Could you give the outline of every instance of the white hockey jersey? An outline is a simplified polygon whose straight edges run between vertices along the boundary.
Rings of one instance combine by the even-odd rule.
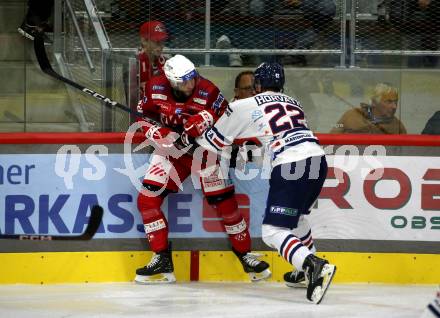
[[[206,130],[196,141],[201,146],[213,152],[220,152],[232,144],[240,145],[247,142],[252,142],[265,149],[266,154],[271,155],[272,167],[280,164],[298,161],[311,157],[324,155],[324,151],[319,145],[318,140],[308,128],[303,109],[298,101],[284,94],[280,93],[267,91],[249,98],[238,100],[230,104],[227,109],[214,126]]]

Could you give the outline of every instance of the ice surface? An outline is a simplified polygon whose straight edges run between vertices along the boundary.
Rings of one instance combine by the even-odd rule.
[[[432,300],[438,286],[356,284],[340,284],[332,285],[322,303],[318,305],[308,302],[305,297],[305,289],[291,289],[280,283],[271,283],[182,283],[163,285],[137,285],[133,283],[104,283],[45,285],[0,285],[0,318],[95,317],[225,317],[297,317],[301,318],[316,317],[377,317],[419,317],[428,303]]]

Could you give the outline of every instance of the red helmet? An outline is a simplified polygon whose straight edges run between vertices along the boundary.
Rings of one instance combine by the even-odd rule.
[[[168,34],[165,27],[163,23],[159,21],[148,21],[144,23],[143,23],[139,30],[140,36],[148,40],[160,42],[158,41],[164,41],[168,39]]]

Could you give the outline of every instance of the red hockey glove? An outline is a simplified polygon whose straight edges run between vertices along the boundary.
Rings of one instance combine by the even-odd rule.
[[[185,132],[190,136],[194,138],[198,137],[199,136],[208,128],[212,126],[214,122],[214,118],[213,117],[208,111],[204,110],[203,110],[197,114],[190,117],[187,121],[184,126]]]
[[[145,134],[146,138],[150,140],[163,147],[170,147],[176,139],[176,138],[175,134],[171,134],[174,132],[169,128],[167,127],[151,126]]]

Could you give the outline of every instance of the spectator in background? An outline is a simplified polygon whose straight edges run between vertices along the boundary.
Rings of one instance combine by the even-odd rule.
[[[33,40],[36,32],[47,31],[52,30],[48,22],[52,12],[54,4],[54,0],[28,0],[28,9],[24,20],[18,30],[19,33],[28,39]]]
[[[251,97],[255,95],[255,84],[254,71],[243,71],[238,74],[235,79],[234,96],[231,102],[242,99]],[[246,144],[241,147],[234,145],[232,147],[230,163],[229,162],[230,168],[234,168],[238,166],[244,166],[246,161],[251,162],[253,157],[253,152]]]
[[[137,70],[133,68],[130,73],[128,68],[128,64],[123,64],[123,78],[126,102],[135,112],[137,105],[137,103],[144,95],[146,83],[150,81],[151,77],[158,75],[163,74],[163,67],[167,58],[162,53],[165,41],[167,40],[169,36],[163,23],[159,21],[147,21],[141,25],[139,31],[141,46],[138,53],[139,67],[139,74],[137,74]],[[137,76],[139,76],[139,91],[137,86],[138,80]],[[133,116],[132,121],[136,120]]]
[[[402,123],[395,115],[398,105],[398,93],[397,89],[386,83],[378,83],[375,88],[371,100],[371,104],[367,104],[361,103],[360,107],[351,109],[344,113],[330,133],[360,133],[383,134],[406,134],[406,129]]]
[[[434,114],[428,121],[425,126],[425,127],[422,132],[422,134],[439,135],[440,135],[440,111],[438,111],[434,113]]]
[[[234,101],[240,99],[251,97],[255,95],[254,76],[254,75],[253,71],[242,71],[236,76],[235,80],[234,93],[234,98],[230,101]]]
[[[139,32],[141,41],[141,49],[138,56],[140,65],[140,92],[143,97],[145,90],[145,86],[152,76],[163,74],[163,69],[166,59],[162,53],[165,42],[169,36],[163,23],[159,21],[148,21],[141,25]]]

